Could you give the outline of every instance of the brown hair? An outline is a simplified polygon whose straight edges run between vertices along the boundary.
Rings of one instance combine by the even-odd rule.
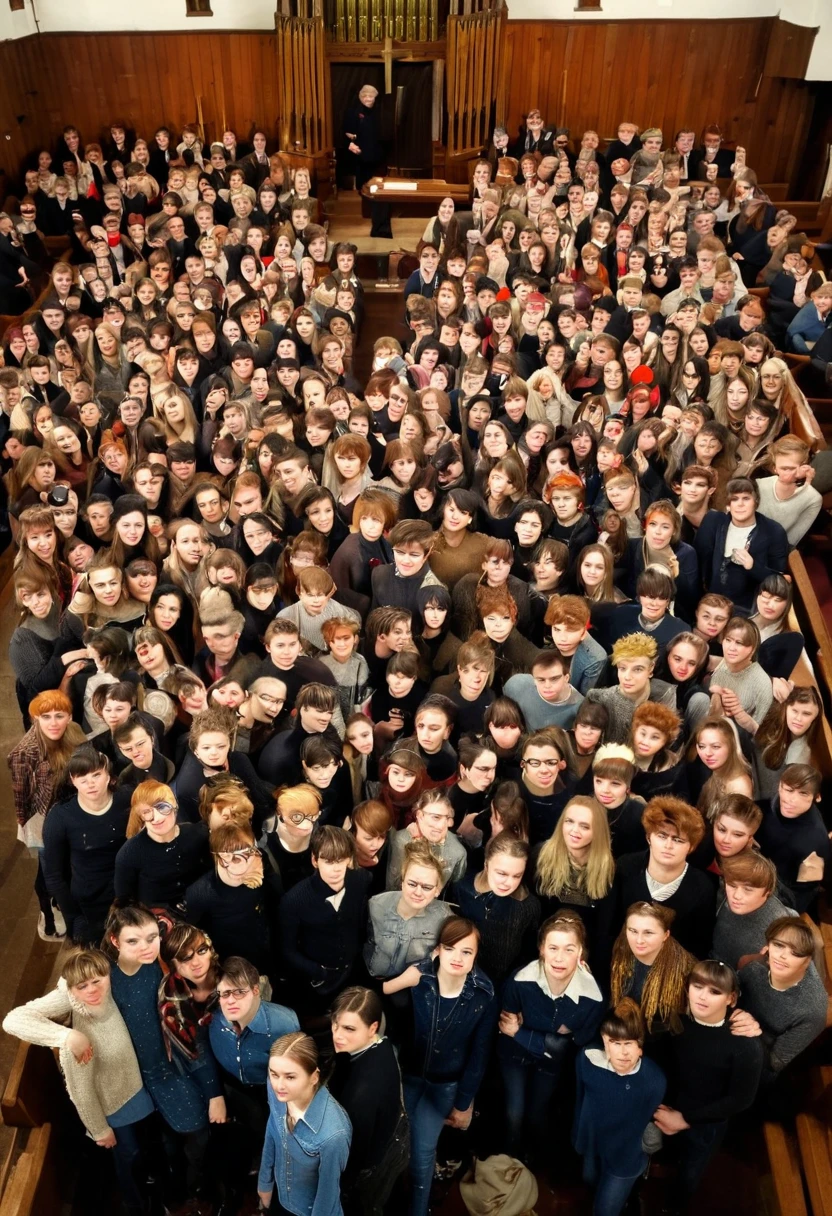
[[[669,796],[658,796],[648,802],[642,815],[641,823],[648,838],[666,824],[670,825],[677,834],[686,838],[690,844],[692,853],[700,843],[705,833],[705,825],[702,816],[698,810],[680,799]]]

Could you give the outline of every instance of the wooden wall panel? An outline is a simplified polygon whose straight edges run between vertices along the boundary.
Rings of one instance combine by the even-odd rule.
[[[727,138],[747,147],[749,163],[762,181],[792,181],[811,115],[814,95],[806,83],[763,75],[771,38],[777,34],[777,18],[696,22],[667,20],[605,22],[509,21],[506,26],[507,127],[513,136],[528,109],[538,105],[549,124],[568,126],[577,139],[585,128],[596,129],[602,137],[614,137],[620,119],[662,128],[667,140],[683,125],[699,131],[708,123],[719,122]]]
[[[791,181],[796,174],[812,116],[814,91],[802,81],[764,75],[775,18],[716,21],[507,21],[504,32],[506,125],[513,134],[528,108],[539,105],[549,123],[569,126],[578,137],[587,126],[614,137],[619,119],[628,118],[643,126],[660,125],[668,138],[683,124],[699,131],[708,122],[719,121],[728,139],[746,145],[749,162],[763,181]],[[0,43],[0,167],[15,176],[24,158],[53,143],[64,122],[74,122],[87,140],[105,135],[109,118],[120,117],[149,139],[160,121],[174,128],[197,119],[197,95],[201,100],[208,136],[217,137],[226,123],[246,138],[253,125],[262,125],[274,138],[281,72],[276,36],[268,32],[195,32],[161,34],[54,34]]]

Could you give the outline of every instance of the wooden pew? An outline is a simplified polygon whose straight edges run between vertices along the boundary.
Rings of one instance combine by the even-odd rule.
[[[830,1155],[829,1135],[826,1125],[814,1113],[802,1112],[796,1115],[796,1131],[801,1163],[810,1200],[813,1216],[832,1216],[832,1159]]]
[[[36,1128],[53,1121],[67,1109],[68,1101],[54,1053],[48,1048],[20,1042],[0,1103],[0,1113],[4,1125],[21,1128]]]
[[[796,1139],[782,1124],[767,1121],[763,1126],[763,1131],[773,1182],[775,1196],[780,1216],[809,1216],[805,1199],[799,1152]]]
[[[58,1154],[54,1130],[51,1124],[47,1123],[30,1131],[25,1151],[20,1154],[13,1168],[0,1202],[0,1216],[59,1216],[63,1207],[58,1182]]]
[[[16,325],[21,325],[25,317],[34,310],[40,308],[43,302],[52,290],[51,278],[47,285],[40,293],[31,306],[25,313],[18,315],[14,315],[0,314],[0,339],[7,329]]]
[[[828,714],[832,705],[832,640],[800,552],[793,550],[789,557],[789,568],[795,592],[795,613],[800,630],[804,635],[808,655],[814,669],[814,680],[817,684]],[[832,733],[825,715],[819,735],[818,761],[822,767],[825,776],[832,776]],[[795,675],[796,683],[814,682],[801,679]]]

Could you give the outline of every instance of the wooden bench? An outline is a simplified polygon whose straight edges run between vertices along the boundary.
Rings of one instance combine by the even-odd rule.
[[[790,1134],[784,1126],[778,1123],[766,1122],[763,1126],[764,1139],[772,1175],[774,1192],[780,1216],[808,1216],[799,1154],[796,1138]]]
[[[59,1216],[62,1210],[62,1201],[58,1183],[59,1163],[54,1129],[50,1122],[30,1131],[25,1150],[19,1156],[13,1166],[6,1186],[0,1199],[0,1216]]]
[[[803,559],[796,549],[789,554],[789,570],[793,583],[795,616],[806,641],[807,654],[814,668],[814,681],[799,680],[795,682],[816,682],[828,714],[832,705],[832,639],[822,613]],[[829,724],[825,716],[822,720],[821,741],[819,745],[819,763],[831,765],[828,770],[823,770],[825,776],[832,776],[832,761],[827,753],[832,744]]]
[[[55,1122],[57,1116],[62,1115],[69,1103],[54,1053],[48,1048],[20,1042],[0,1103],[0,1115],[5,1126],[23,1128],[38,1128],[49,1122]]]
[[[808,1112],[801,1112],[796,1115],[796,1132],[801,1164],[810,1200],[813,1216],[832,1216],[832,1159],[830,1155],[829,1134],[826,1124],[815,1115]]]

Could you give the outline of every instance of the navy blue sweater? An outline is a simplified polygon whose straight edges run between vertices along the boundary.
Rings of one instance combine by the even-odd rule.
[[[541,963],[536,960],[517,971],[507,982],[503,992],[502,1007],[505,1012],[522,1014],[522,1025],[513,1039],[516,1044],[539,1059],[549,1055],[546,1042],[547,1036],[557,1035],[561,1026],[567,1026],[577,1046],[583,1046],[594,1038],[603,1019],[605,1007],[600,990],[588,969],[579,967],[564,993],[556,997],[549,991]]]
[[[577,1089],[573,1141],[575,1149],[582,1155],[598,1158],[604,1171],[619,1177],[635,1177],[644,1169],[647,1159],[641,1147],[644,1130],[665,1095],[665,1076],[652,1060],[642,1057],[638,1072],[621,1075],[594,1062],[602,1053],[590,1049],[579,1054],[577,1061]]]

